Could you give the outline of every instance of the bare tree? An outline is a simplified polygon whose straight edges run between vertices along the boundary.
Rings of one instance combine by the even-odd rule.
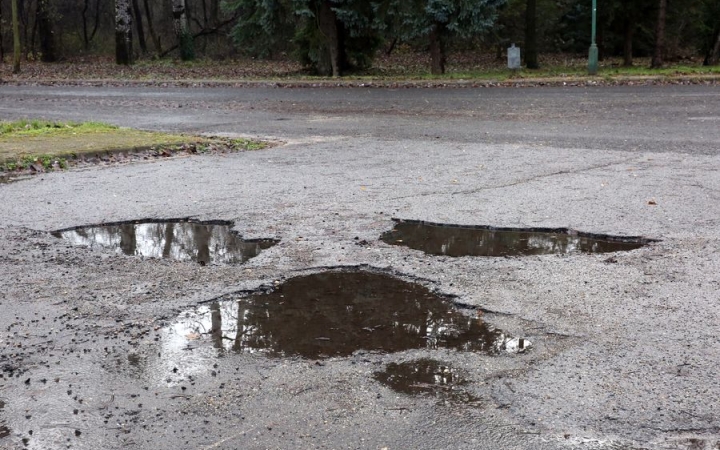
[[[336,13],[332,9],[332,5],[329,0],[323,0],[320,4],[318,16],[318,22],[321,33],[323,33],[327,40],[328,51],[326,56],[329,56],[329,61],[321,61],[325,64],[318,63],[319,72],[324,75],[332,74],[332,76],[336,77],[340,76],[344,65],[345,65],[344,48],[342,44],[342,34],[339,29]]]
[[[11,0],[12,28],[13,26],[13,48],[14,52],[13,57],[13,68],[12,72],[16,74],[20,73],[20,62],[21,54],[20,33],[19,27],[18,6],[18,0]]]
[[[194,49],[193,36],[190,30],[185,0],[173,0],[172,6],[174,29],[179,41],[180,55],[182,60],[185,61],[193,60],[195,56],[194,53]]]
[[[115,24],[116,46],[116,63],[122,65],[128,65],[132,64],[133,55],[132,48],[132,18],[130,0],[115,0]]]
[[[430,45],[429,45],[431,60],[431,73],[435,75],[443,74],[445,73],[446,59],[446,47],[443,30],[446,26],[441,23],[433,23],[429,37]]]
[[[139,5],[138,0],[132,0],[132,5],[135,21],[137,31],[138,43],[143,54],[147,54],[147,47],[146,43],[141,11]]]
[[[148,27],[148,31],[154,44],[157,55],[163,54],[160,37],[157,34],[153,22],[153,18],[152,11],[149,5],[148,0],[143,0],[143,3]]]
[[[89,32],[88,21],[88,16],[90,8],[90,0],[83,0],[83,8],[81,13],[83,28],[83,32],[84,46],[85,50],[88,50],[91,42],[95,36],[97,32],[100,20],[101,8],[100,0],[95,0],[94,21],[92,31]]]
[[[528,69],[539,69],[537,46],[537,28],[536,23],[537,11],[537,0],[526,0],[526,17],[525,40],[525,44],[526,48],[525,53],[525,62]]]
[[[633,41],[636,24],[634,20],[627,18],[624,25],[624,34],[623,57],[623,66],[627,67],[631,67],[633,64]]]
[[[4,61],[5,51],[5,50],[2,37],[4,35],[3,31],[3,25],[4,21],[3,14],[2,3],[0,0],[0,64]]]
[[[56,62],[56,53],[53,22],[51,5],[49,0],[38,0],[36,11],[36,23],[38,27],[40,42],[41,61],[46,62]]]
[[[665,31],[667,8],[667,0],[659,0],[659,8],[656,26],[655,41],[655,46],[651,64],[651,68],[660,68],[663,64],[663,57],[665,41]]]
[[[709,66],[716,65],[720,62],[720,29],[719,29],[716,36],[713,47],[712,48],[706,57],[703,64]]]

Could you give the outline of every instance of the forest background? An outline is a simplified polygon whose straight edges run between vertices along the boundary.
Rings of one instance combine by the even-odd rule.
[[[113,0],[0,0],[0,61],[11,62],[16,73],[24,63],[34,67],[41,63],[129,65],[160,61],[201,61],[187,64],[217,64],[218,60],[242,67],[270,67],[273,75],[437,75],[455,71],[471,71],[503,66],[506,49],[513,44],[521,47],[525,69],[536,69],[545,66],[582,65],[591,43],[592,0]],[[720,59],[720,0],[597,0],[597,42],[602,67],[637,66],[659,68],[671,64],[705,67],[717,66]],[[269,75],[261,70],[241,70],[235,73]]]

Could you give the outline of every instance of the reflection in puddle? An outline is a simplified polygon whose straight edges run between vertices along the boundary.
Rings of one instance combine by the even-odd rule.
[[[457,387],[469,384],[458,372],[447,364],[436,360],[428,359],[420,359],[401,363],[389,363],[384,371],[374,372],[375,379],[397,392],[412,395],[433,395],[455,401],[467,403],[480,401],[480,399]]]
[[[519,351],[506,344],[517,341],[485,323],[479,318],[459,313],[448,300],[433,293],[422,285],[407,282],[387,275],[363,271],[355,272],[331,271],[289,279],[270,292],[262,292],[232,300],[212,303],[181,315],[177,322],[166,330],[166,351],[181,353],[180,349],[197,346],[199,342],[207,342],[220,352],[263,352],[273,356],[301,356],[307,358],[320,358],[349,355],[359,350],[389,353],[412,349],[428,349],[445,348],[491,354]],[[530,348],[530,343],[524,339],[523,350]]]
[[[403,221],[397,220],[394,229],[383,234],[380,239],[389,244],[406,246],[432,255],[461,256],[512,256],[577,253],[603,253],[634,250],[655,241],[637,237],[624,237],[593,235],[566,229],[540,229],[536,230],[518,229],[501,229],[485,227],[468,227],[437,224],[415,221]]]
[[[184,221],[167,221],[165,222],[145,222],[92,226],[52,232],[53,236],[65,239],[76,245],[99,246],[114,248],[126,255],[161,258],[168,258],[181,261],[194,261],[204,264],[212,262],[221,263],[242,263],[259,254],[261,250],[271,247],[278,241],[270,240],[244,241],[237,233],[232,231],[229,223],[222,224]]]

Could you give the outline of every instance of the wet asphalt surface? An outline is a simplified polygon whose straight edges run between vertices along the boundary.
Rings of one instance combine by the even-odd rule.
[[[39,117],[68,120],[97,120],[148,129],[273,138],[285,144],[264,151],[176,158],[48,173],[0,186],[0,422],[1,448],[60,449],[178,448],[557,449],[720,448],[719,334],[720,304],[720,88],[698,86],[507,89],[197,89],[0,87],[0,118]],[[497,329],[533,342],[526,353],[492,355],[448,349],[413,349],[389,354],[365,351],[323,359],[246,353],[217,356],[201,342],[174,348],[166,330],[178,316],[221,297],[338,267],[357,267],[418,283],[433,292],[447,295]],[[230,221],[245,239],[279,238],[280,242],[240,266],[127,256],[107,249],[74,246],[46,232],[102,222],[183,217]],[[640,249],[621,253],[484,257],[433,256],[378,240],[393,227],[393,218],[468,225],[558,228],[661,240]],[[395,391],[378,381],[377,372],[425,358],[440,360],[462,376],[465,395],[459,399],[433,391],[415,395]]]

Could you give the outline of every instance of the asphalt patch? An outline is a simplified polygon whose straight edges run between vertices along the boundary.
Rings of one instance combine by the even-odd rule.
[[[232,222],[205,222],[185,220],[170,220],[164,221],[144,220],[130,222],[85,226],[55,231],[51,233],[55,237],[62,238],[75,245],[111,248],[126,255],[159,258],[167,258],[180,261],[193,261],[203,265],[213,263],[240,264],[256,256],[262,251],[275,245],[278,241],[269,239],[257,240],[245,240],[232,230]]]
[[[592,253],[605,253],[635,250],[656,241],[641,237],[630,237],[594,234],[569,229],[529,228],[498,228],[487,226],[464,226],[432,223],[420,221],[395,220],[395,227],[381,236],[381,240],[391,245],[399,245],[422,251],[428,254],[456,257],[467,256],[476,256],[499,257],[557,254]]]

